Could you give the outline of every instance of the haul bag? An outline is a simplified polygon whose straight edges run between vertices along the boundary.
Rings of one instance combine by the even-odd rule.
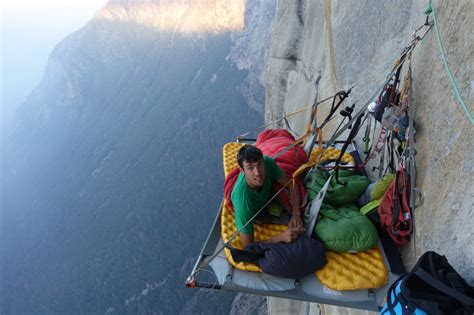
[[[416,315],[430,315],[425,312],[419,308],[413,307],[409,309],[404,305],[407,303],[402,303],[403,298],[401,296],[401,287],[400,289],[401,282],[401,278],[393,283],[389,290],[387,294],[387,303],[380,313],[381,314],[386,314],[395,315],[399,314]],[[390,304],[390,308],[386,307]]]
[[[474,288],[467,283],[456,271],[449,263],[445,256],[441,256],[435,252],[429,251],[422,255],[408,275],[403,276],[393,283],[387,294],[387,303],[380,314],[444,314],[465,315],[474,313]]]

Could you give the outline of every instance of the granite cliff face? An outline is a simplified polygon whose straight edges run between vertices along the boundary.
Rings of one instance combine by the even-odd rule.
[[[265,120],[270,121],[280,118],[284,114],[311,105],[315,99],[321,100],[342,89],[347,89],[357,82],[348,103],[359,99],[356,109],[361,106],[383,80],[406,43],[410,41],[414,30],[425,21],[426,2],[388,1],[299,1],[278,1],[272,34],[265,83],[266,87]],[[473,237],[473,217],[474,187],[471,179],[474,174],[473,129],[463,111],[457,102],[441,61],[433,29],[416,49],[413,58],[413,97],[416,108],[415,118],[417,126],[417,185],[424,193],[424,202],[416,211],[416,236],[402,249],[406,265],[409,269],[423,252],[433,250],[445,255],[456,269],[472,284],[474,280],[474,247],[470,244]],[[460,87],[462,96],[473,112],[473,38],[471,30],[474,25],[471,17],[474,12],[473,2],[466,0],[453,3],[435,1],[449,64]],[[309,115],[301,115],[289,120],[291,126],[298,132],[303,132]],[[291,305],[270,298],[269,309],[277,312],[293,309]],[[348,312],[345,310],[322,306],[323,313],[331,314]],[[302,313],[309,306],[300,305]],[[329,130],[325,135],[326,140],[331,134]],[[324,106],[320,111],[324,115]]]

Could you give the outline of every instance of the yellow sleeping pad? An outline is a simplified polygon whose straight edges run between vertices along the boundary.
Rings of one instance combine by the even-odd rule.
[[[340,150],[333,147],[330,147],[325,149],[322,155],[320,160],[323,161],[333,160],[337,160],[340,154]],[[355,164],[353,157],[349,154],[350,153],[345,152],[341,160],[342,162]],[[310,155],[310,161],[315,161],[317,156],[318,147],[315,147],[312,151]]]
[[[388,281],[387,272],[382,255],[378,247],[362,252],[354,254],[348,253],[337,253],[329,251],[326,252],[327,263],[324,268],[316,272],[316,274],[322,284],[331,289],[338,290],[368,289],[381,287]]]
[[[385,284],[387,280],[387,271],[381,254],[379,249],[375,248],[364,252],[355,254],[328,252],[326,253],[327,265],[316,273],[322,284],[332,289],[339,290],[350,290],[355,289],[378,288]],[[237,232],[233,209],[224,201],[221,217],[221,235],[224,242],[226,242]],[[223,146],[223,155],[224,173],[226,176],[239,165],[236,158],[238,150],[245,144],[232,142]],[[287,227],[286,225],[272,224],[254,224],[254,237],[255,241],[266,240],[283,232]],[[226,248],[224,252],[227,259],[230,264],[237,269],[247,271],[262,272],[258,265],[250,263],[236,263],[233,259],[229,250]],[[334,160],[338,158],[340,151],[334,148],[327,148],[323,154],[321,160]],[[238,235],[231,243],[232,247],[242,249],[243,247]],[[354,163],[352,156],[346,152],[343,157],[342,161],[350,163]]]
[[[227,177],[229,173],[233,170],[238,167],[237,156],[237,154],[240,148],[246,144],[242,143],[232,142],[224,145],[223,150],[223,158],[224,176]]]

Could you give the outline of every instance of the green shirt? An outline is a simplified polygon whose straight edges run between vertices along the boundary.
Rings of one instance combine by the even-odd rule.
[[[234,209],[236,226],[239,229],[246,224],[259,209],[261,209],[270,198],[271,188],[272,181],[276,181],[282,177],[283,173],[272,158],[264,156],[265,177],[262,190],[258,192],[251,189],[247,184],[244,173],[240,173],[231,194],[231,198]],[[252,221],[245,228],[241,230],[241,233],[246,234],[253,234],[254,230]]]

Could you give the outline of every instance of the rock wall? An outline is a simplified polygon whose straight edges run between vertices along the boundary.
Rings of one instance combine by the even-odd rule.
[[[320,100],[332,95],[340,89],[347,89],[357,83],[346,105],[356,102],[356,110],[362,106],[384,80],[402,49],[412,38],[413,31],[425,21],[426,1],[349,1],[300,0],[296,1],[278,1],[266,74],[266,89],[265,120],[270,122],[296,110],[310,106],[316,100]],[[416,230],[411,242],[401,250],[407,269],[411,268],[421,254],[430,249],[447,256],[450,262],[470,283],[474,283],[474,248],[470,242],[473,238],[474,190],[472,183],[474,154],[472,140],[474,129],[457,101],[441,60],[434,28],[417,47],[413,55],[413,103],[415,107],[417,163],[417,186],[424,192],[424,203],[416,209]],[[461,91],[462,96],[472,112],[474,91],[473,66],[473,26],[474,2],[467,0],[455,2],[434,1],[446,50],[447,59]],[[309,111],[289,119],[290,126],[298,133],[302,133],[309,118]],[[275,313],[288,309],[289,305],[275,299],[269,299],[269,310]],[[322,313],[330,314],[347,312],[341,309],[321,306]],[[328,139],[334,126],[329,125],[323,137]],[[319,107],[320,118],[328,108],[327,104]],[[273,127],[282,127],[283,123],[276,123]]]

